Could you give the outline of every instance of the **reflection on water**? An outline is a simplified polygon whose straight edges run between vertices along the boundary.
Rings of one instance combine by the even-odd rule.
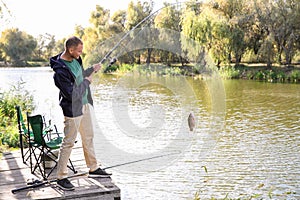
[[[202,199],[215,198],[225,198],[226,194],[229,198],[256,199],[300,199],[300,90],[300,84],[275,84],[250,81],[232,80],[224,81],[226,107],[225,124],[222,130],[213,131],[215,118],[212,118],[213,105],[211,88],[207,82],[187,78],[184,83],[177,77],[149,80],[149,77],[140,77],[134,80],[139,82],[122,82],[122,77],[110,76],[102,76],[94,79],[92,87],[94,96],[96,116],[102,139],[98,134],[95,141],[98,155],[105,167],[136,160],[134,156],[130,157],[114,155],[100,141],[104,139],[130,155],[144,154],[145,159],[157,151],[163,153],[180,149],[180,154],[142,161],[110,169],[113,174],[113,179],[121,189],[122,199],[192,199],[197,191]],[[21,76],[26,83],[27,88],[34,93],[39,112],[51,115],[57,123],[62,122],[61,110],[58,105],[58,90],[53,86],[52,73],[49,68],[37,69],[1,69],[1,88],[7,88],[8,84],[17,81]],[[187,116],[190,111],[194,112],[197,122],[196,132],[189,133],[187,123]],[[182,84],[190,85],[192,92],[182,90]],[[216,138],[214,146],[206,145]],[[167,147],[168,151],[161,151]],[[167,83],[172,83],[172,88]],[[157,168],[149,168],[157,165]]]

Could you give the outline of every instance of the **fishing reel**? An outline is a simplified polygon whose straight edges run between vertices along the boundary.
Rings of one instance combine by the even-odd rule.
[[[109,67],[114,64],[117,60],[116,56],[115,58],[114,56],[110,61],[108,67]]]

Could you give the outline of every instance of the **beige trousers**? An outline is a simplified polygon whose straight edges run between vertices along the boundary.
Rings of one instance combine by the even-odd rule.
[[[95,119],[93,113],[93,107],[89,104],[83,105],[83,115],[78,117],[71,118],[65,116],[64,127],[64,132],[65,136],[63,140],[62,145],[60,149],[58,160],[57,171],[57,178],[60,179],[66,178],[68,175],[68,169],[67,165],[75,142],[77,137],[77,133],[80,132],[81,136],[83,150],[86,164],[90,171],[94,171],[98,168],[98,164],[96,159],[93,140],[94,136],[94,127]]]

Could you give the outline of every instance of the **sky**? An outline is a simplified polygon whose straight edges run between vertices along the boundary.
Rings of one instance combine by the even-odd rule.
[[[0,27],[1,32],[8,28],[17,28],[21,31],[23,31],[35,37],[39,35],[48,33],[55,36],[55,39],[62,39],[72,34],[76,25],[80,25],[84,27],[89,26],[89,20],[91,12],[95,10],[97,5],[99,5],[110,10],[111,15],[116,11],[121,9],[126,10],[128,5],[131,0],[0,0],[0,5],[2,6],[4,2],[11,13],[4,12],[6,20]],[[154,0],[154,10],[161,8],[163,6],[163,2],[175,3],[177,0]]]

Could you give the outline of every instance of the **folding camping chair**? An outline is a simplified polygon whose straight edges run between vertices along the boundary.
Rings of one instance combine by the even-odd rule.
[[[44,121],[42,116],[40,115],[29,116],[27,112],[27,121],[28,131],[31,131],[33,136],[32,140],[29,140],[30,152],[30,161],[31,173],[34,174],[37,169],[38,169],[44,179],[47,180],[50,175],[53,171],[57,165],[57,160],[58,156],[53,152],[59,149],[62,143],[63,137],[59,133],[51,131],[44,130]],[[55,163],[53,167],[52,166],[47,174],[46,170],[46,158],[49,159]],[[77,173],[71,160],[69,158],[69,163],[68,168],[72,170],[75,173]]]
[[[20,106],[18,105],[14,108],[16,108],[17,118],[19,134],[19,138],[21,154],[24,165],[29,160],[30,156],[29,142],[30,140],[32,141],[33,139],[33,135],[32,131],[28,131],[27,127],[22,114],[22,110]],[[55,129],[57,134],[57,128],[56,126],[51,124],[51,119],[47,125],[45,118],[43,117],[44,128],[43,133],[44,134],[51,132]]]

